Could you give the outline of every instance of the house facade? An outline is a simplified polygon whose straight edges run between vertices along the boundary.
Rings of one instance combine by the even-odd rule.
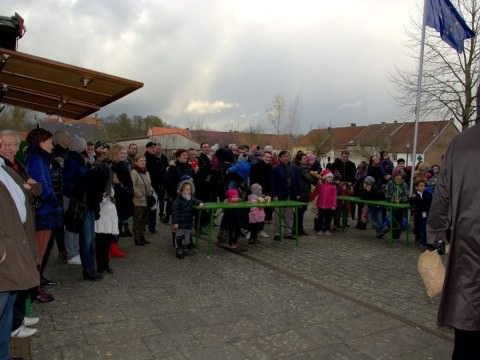
[[[346,149],[351,153],[350,158],[353,162],[358,163],[363,160],[368,160],[371,155],[386,151],[390,154],[392,161],[402,158],[406,160],[407,164],[412,165],[413,159],[415,122],[400,123],[394,122],[360,126],[352,125],[347,127],[328,129],[316,129],[311,131],[302,138],[296,148],[312,151],[319,156],[322,165],[332,162]],[[425,161],[431,164],[441,164],[444,154],[449,143],[460,132],[451,121],[430,121],[419,123],[416,154],[416,162]]]

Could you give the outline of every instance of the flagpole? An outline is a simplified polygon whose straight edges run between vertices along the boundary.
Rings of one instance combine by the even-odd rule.
[[[417,91],[415,113],[415,119],[414,136],[412,158],[412,163],[410,183],[410,194],[414,193],[413,192],[414,180],[414,172],[417,153],[417,143],[419,123],[420,114],[421,94],[421,88],[423,76],[424,50],[425,44],[426,22],[426,1],[429,0],[424,0],[422,31],[421,40],[420,57],[418,74]]]

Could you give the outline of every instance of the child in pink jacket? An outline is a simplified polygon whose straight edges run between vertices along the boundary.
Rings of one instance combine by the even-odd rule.
[[[323,170],[320,175],[321,176],[321,180],[312,193],[312,199],[316,198],[316,206],[318,209],[318,218],[319,230],[317,234],[319,236],[323,235],[330,236],[331,232],[330,233],[332,219],[337,205],[337,189],[335,184],[333,184],[333,174],[328,170]]]

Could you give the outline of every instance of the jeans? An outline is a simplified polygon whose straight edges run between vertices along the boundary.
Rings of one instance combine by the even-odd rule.
[[[91,275],[96,273],[95,268],[95,245],[94,241],[95,237],[95,214],[93,210],[88,210],[86,214],[85,221],[83,225],[82,229],[79,235],[80,255],[83,269],[85,273]]]
[[[65,250],[67,254],[67,258],[70,259],[78,255],[79,255],[79,234],[72,233],[66,230],[65,229],[64,240]],[[64,196],[63,199],[64,209],[68,209],[69,203],[70,203],[70,199]]]
[[[372,224],[372,225],[378,234],[382,232],[384,228],[383,219],[383,209],[382,207],[374,206],[369,206],[368,209],[368,214],[369,220]]]
[[[16,296],[16,292],[10,292],[0,292],[0,360],[10,360],[10,341],[12,329],[13,312],[13,308]]]

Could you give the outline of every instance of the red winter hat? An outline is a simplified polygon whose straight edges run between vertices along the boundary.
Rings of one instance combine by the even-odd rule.
[[[404,173],[401,169],[397,168],[395,169],[394,170],[392,174],[392,177],[401,176],[405,175],[404,174]]]
[[[327,169],[325,169],[321,172],[320,176],[324,179],[328,177],[333,177],[333,175],[331,171]]]

